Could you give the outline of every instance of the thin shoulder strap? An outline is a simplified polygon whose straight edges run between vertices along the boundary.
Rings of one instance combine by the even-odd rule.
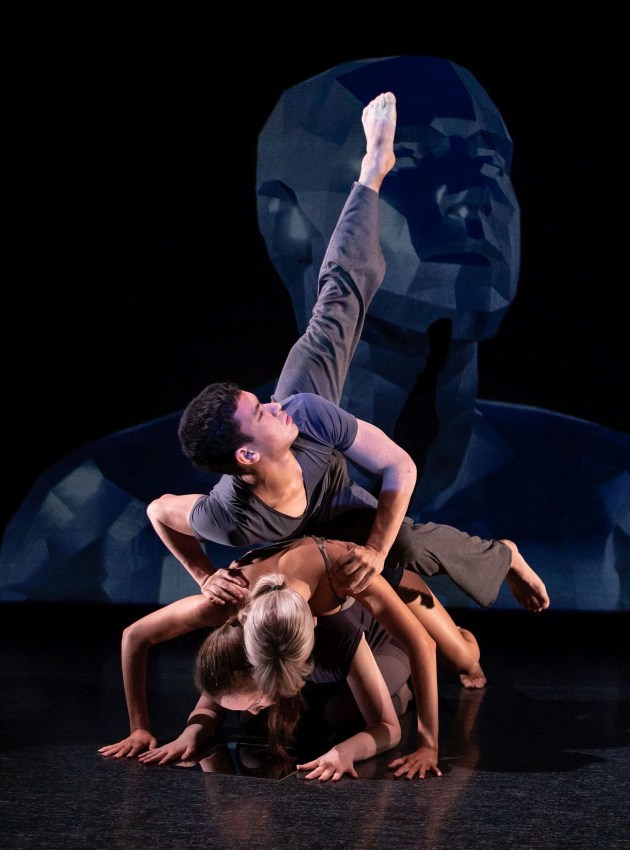
[[[353,604],[354,600],[351,596],[340,597],[334,588],[331,576],[331,563],[326,548],[324,538],[313,535],[311,535],[313,540],[315,541],[319,549],[325,564],[326,569],[326,573],[332,593],[340,606],[340,610],[343,610]]]

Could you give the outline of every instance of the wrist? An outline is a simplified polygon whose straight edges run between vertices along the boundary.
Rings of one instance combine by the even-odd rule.
[[[434,737],[420,734],[418,736],[418,749],[422,748],[423,749],[431,750],[437,754],[438,750],[438,744]]]
[[[197,567],[191,572],[199,584],[201,589],[214,577],[214,571],[209,571],[199,567]]]
[[[148,716],[140,716],[130,713],[129,720],[130,728],[130,732],[145,731],[150,731],[150,724]]]
[[[372,549],[378,556],[384,560],[388,553],[390,547],[386,547],[381,544],[377,542],[368,540],[365,545],[368,548]]]

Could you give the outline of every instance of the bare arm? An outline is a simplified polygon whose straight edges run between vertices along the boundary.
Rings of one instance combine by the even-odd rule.
[[[374,523],[365,546],[358,546],[349,551],[348,555],[339,561],[341,572],[337,577],[349,593],[355,594],[365,589],[374,577],[382,572],[385,559],[395,540],[407,510],[416,483],[417,473],[415,465],[411,457],[381,430],[368,422],[358,419],[358,431],[352,446],[344,453],[347,458],[369,472],[379,475],[382,481]]]
[[[388,689],[365,637],[362,636],[348,673],[348,682],[360,710],[367,724],[365,729],[333,747],[330,751],[306,764],[298,765],[299,769],[310,770],[305,779],[331,780],[336,781],[345,773],[358,777],[353,763],[370,758],[394,746],[399,742],[401,733],[400,726]]]
[[[439,724],[436,643],[382,576],[376,576],[365,591],[355,595],[357,599],[403,646],[409,657],[418,718],[418,747],[415,752],[398,760],[390,765],[398,768],[396,775],[406,775],[411,779],[416,773],[422,779],[429,770],[441,775],[438,765],[438,730]]]
[[[130,736],[115,744],[98,749],[101,754],[118,758],[123,756],[132,757],[146,749],[153,749],[158,744],[151,732],[146,690],[147,657],[150,647],[203,627],[222,624],[227,615],[226,609],[214,606],[201,594],[179,600],[144,617],[127,627],[123,632],[121,656],[125,693],[130,725]]]
[[[215,580],[216,568],[193,533],[190,524],[189,517],[195,503],[204,494],[192,494],[180,496],[166,494],[148,504],[147,515],[158,536],[169,550],[180,562],[199,586],[203,594],[219,605],[243,598],[236,588],[247,586],[242,577],[221,571],[221,576]]]
[[[192,531],[189,519],[192,508],[202,494],[192,494],[181,496],[166,494],[148,504],[147,513],[148,517],[157,534],[169,550],[182,564],[196,582],[201,585],[206,577],[214,572],[215,568]]]

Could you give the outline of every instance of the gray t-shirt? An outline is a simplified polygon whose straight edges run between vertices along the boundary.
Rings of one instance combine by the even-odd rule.
[[[303,534],[306,526],[327,519],[333,497],[351,484],[342,453],[348,450],[354,441],[358,426],[356,417],[320,396],[309,393],[298,393],[282,401],[282,407],[291,417],[299,429],[299,434],[290,449],[301,467],[307,498],[307,508],[301,517],[290,517],[269,507],[254,494],[250,486],[237,476],[223,475],[210,493],[197,500],[190,514],[190,525],[198,540],[238,547],[295,538]]]

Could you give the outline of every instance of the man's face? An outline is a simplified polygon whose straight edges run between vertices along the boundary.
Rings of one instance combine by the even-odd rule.
[[[281,406],[278,402],[261,403],[252,392],[243,391],[240,395],[234,417],[235,422],[243,433],[251,437],[244,446],[250,451],[259,455],[262,459],[270,458],[287,451],[298,435],[298,429],[290,416],[283,411]]]

